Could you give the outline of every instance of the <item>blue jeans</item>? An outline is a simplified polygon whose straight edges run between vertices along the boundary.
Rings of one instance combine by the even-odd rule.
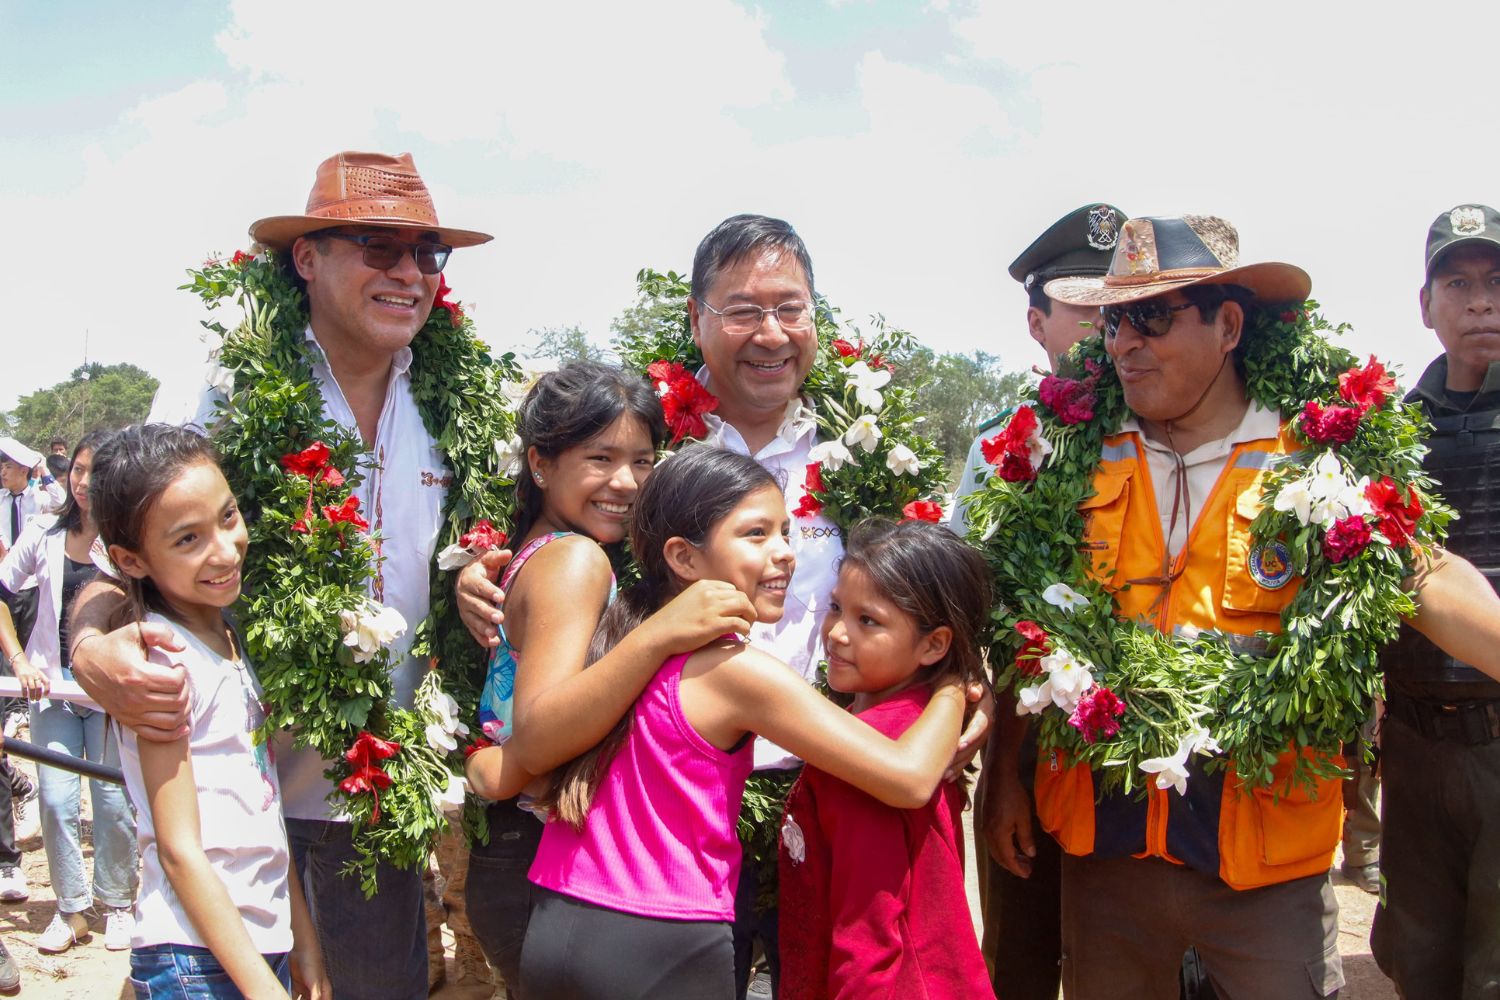
[[[138,1000],[241,1000],[243,995],[211,952],[206,948],[174,944],[160,944],[132,950],[130,958],[130,983]],[[292,986],[288,957],[285,952],[262,956],[289,994]]]
[[[52,886],[61,912],[74,913],[90,908],[95,897],[111,908],[132,908],[137,886],[137,848],[135,820],[123,786],[90,778],[89,783],[93,814],[94,867],[92,892],[85,877],[80,831],[81,776],[48,766],[37,767],[43,837]],[[33,741],[50,749],[116,767],[121,766],[116,735],[108,731],[104,713],[53,700],[41,711],[33,707],[31,729]]]
[[[428,995],[428,960],[421,869],[403,870],[382,863],[377,870],[378,893],[367,901],[356,876],[343,876],[341,870],[356,859],[350,823],[286,818],[289,845],[316,928],[334,995],[341,1000],[424,1000]]]

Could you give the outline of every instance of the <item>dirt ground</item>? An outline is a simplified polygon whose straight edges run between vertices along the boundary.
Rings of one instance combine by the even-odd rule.
[[[0,935],[18,963],[22,977],[21,996],[53,1000],[130,1000],[134,997],[127,981],[128,952],[111,952],[104,949],[102,919],[92,922],[93,937],[61,955],[51,956],[37,953],[34,943],[52,917],[55,903],[39,838],[24,847],[24,868],[30,884],[30,899],[24,903],[0,904]],[[1379,971],[1370,953],[1368,940],[1375,899],[1347,882],[1335,867],[1333,878],[1340,906],[1340,945],[1347,985],[1340,995],[1347,1000],[1395,1000],[1396,994],[1389,980]],[[435,1000],[503,1000],[503,991],[476,984],[455,984],[442,986],[432,995]],[[979,916],[973,857],[969,858],[968,879],[970,908],[977,927]],[[456,979],[452,934],[444,931],[449,979]],[[91,867],[91,850],[85,837],[85,857]],[[89,815],[88,794],[83,796],[85,818]],[[32,770],[29,762],[17,761],[23,769]]]

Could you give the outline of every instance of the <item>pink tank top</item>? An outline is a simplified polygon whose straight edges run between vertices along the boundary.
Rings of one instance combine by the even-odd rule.
[[[558,819],[547,822],[529,877],[538,886],[610,909],[648,917],[684,920],[731,921],[742,854],[736,828],[744,786],[753,764],[752,740],[729,752],[709,744],[684,717],[678,692],[683,666],[691,654],[680,654],[667,659],[634,705],[631,733],[608,767],[580,833]]]

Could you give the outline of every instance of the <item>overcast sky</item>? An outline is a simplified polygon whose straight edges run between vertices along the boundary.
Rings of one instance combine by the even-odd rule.
[[[317,162],[341,148],[412,152],[446,224],[496,233],[495,243],[456,253],[446,274],[492,346],[526,353],[532,328],[579,324],[602,344],[642,265],[687,271],[697,240],[723,217],[746,210],[784,216],[800,230],[814,255],[819,288],[855,320],[879,311],[939,351],[986,349],[1015,369],[1044,361],[1023,330],[1024,295],[1003,268],[1056,217],[1087,202],[1110,201],[1133,215],[1219,214],[1239,226],[1243,261],[1284,260],[1304,266],[1329,317],[1354,324],[1350,347],[1397,360],[1411,379],[1437,350],[1416,309],[1426,228],[1438,213],[1468,200],[1500,202],[1492,45],[1500,19],[1494,0],[1399,6],[1400,20],[1363,3],[1060,3],[665,0],[568,4],[153,0],[143,4],[0,1],[0,215],[9,227],[0,262],[12,285],[0,372],[0,408],[63,377],[85,358],[137,364],[168,380],[194,379],[201,369],[197,299],[176,290],[188,265],[244,246],[252,219],[301,211]]]

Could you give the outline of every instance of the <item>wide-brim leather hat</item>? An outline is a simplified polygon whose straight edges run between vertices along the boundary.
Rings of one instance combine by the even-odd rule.
[[[494,237],[481,232],[445,227],[440,224],[429,191],[417,171],[409,152],[394,156],[388,154],[347,151],[332,156],[319,165],[304,214],[275,216],[253,222],[248,233],[253,241],[273,249],[286,249],[299,237],[315,231],[343,225],[366,225],[434,233],[436,240],[456,248],[488,243]]]
[[[1258,302],[1302,302],[1311,292],[1311,279],[1305,271],[1292,264],[1273,262],[1238,265],[1239,243],[1236,227],[1220,217],[1190,215],[1177,218],[1140,218],[1128,220],[1121,229],[1108,272],[1101,277],[1065,277],[1048,282],[1044,289],[1050,298],[1067,304],[1104,306],[1133,302],[1192,285],[1233,284],[1247,288]]]

